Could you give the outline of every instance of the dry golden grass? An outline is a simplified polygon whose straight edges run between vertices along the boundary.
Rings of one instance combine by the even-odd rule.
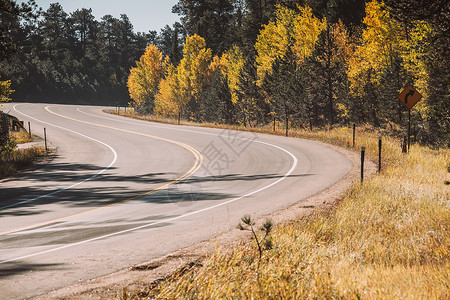
[[[272,250],[265,251],[261,262],[255,244],[243,244],[231,252],[218,250],[200,266],[173,276],[152,289],[126,295],[131,298],[198,299],[324,299],[335,298],[358,299],[450,299],[450,214],[449,185],[445,184],[450,160],[450,149],[433,150],[413,144],[409,154],[402,154],[398,139],[383,136],[383,165],[382,172],[365,181],[363,185],[356,184],[336,208],[330,211],[320,212],[290,224],[280,224],[275,227],[272,234],[274,246]],[[322,131],[291,131],[292,136],[319,140],[340,146],[351,148],[352,132],[348,127]],[[375,160],[378,152],[378,133],[368,128],[359,128],[357,135],[357,148],[365,145],[368,156]],[[267,129],[258,129],[259,133],[271,131]]]
[[[4,148],[0,148],[0,179],[2,179],[12,175],[18,171],[32,166],[36,159],[37,158],[42,156],[46,153],[44,148],[37,146],[25,149],[16,149],[15,145],[25,143],[31,142],[33,141],[29,135],[26,131],[19,131],[17,132],[10,132],[10,136],[11,142]]]
[[[10,132],[10,138],[14,140],[16,144],[19,144],[31,142],[33,141],[28,132],[24,131],[18,131],[14,132]]]
[[[31,167],[37,158],[44,156],[46,152],[44,147],[31,147],[33,148],[15,150],[11,155],[3,156],[0,159],[0,179],[5,178],[14,174],[18,171]]]

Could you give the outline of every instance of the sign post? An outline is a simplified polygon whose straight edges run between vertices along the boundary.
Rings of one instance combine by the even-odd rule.
[[[416,103],[422,98],[422,96],[412,85],[408,85],[399,95],[398,98],[408,109],[408,133],[407,140],[408,152],[410,147],[411,125],[411,110]]]
[[[411,109],[409,109],[408,112],[408,136],[407,143],[408,153],[410,149],[410,144],[411,128]]]

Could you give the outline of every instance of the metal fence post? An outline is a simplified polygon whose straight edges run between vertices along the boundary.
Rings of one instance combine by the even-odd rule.
[[[362,147],[361,150],[361,183],[363,182],[364,178],[364,167],[365,151],[365,147]]]
[[[381,170],[381,160],[382,144],[382,139],[380,136],[378,144],[379,152],[379,156],[378,171],[380,174]]]
[[[44,127],[44,136],[45,150],[48,151],[47,144],[46,127],[45,129]]]
[[[355,138],[356,124],[353,124],[353,147],[355,147]]]

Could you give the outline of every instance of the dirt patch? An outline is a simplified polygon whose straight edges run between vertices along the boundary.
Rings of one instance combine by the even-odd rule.
[[[250,237],[248,232],[234,229],[213,237],[208,240],[145,263],[122,270],[115,273],[61,289],[33,298],[34,300],[48,299],[121,299],[124,290],[128,292],[146,290],[175,273],[199,265],[218,248],[223,249],[232,249],[242,242],[248,241]],[[317,210],[328,209],[334,206],[340,201],[351,186],[360,180],[360,154],[338,147],[322,143],[347,157],[352,162],[353,167],[346,177],[331,187],[294,205],[280,211],[262,217],[257,221],[262,223],[268,216],[276,223],[295,221],[300,217],[309,215]],[[367,179],[377,171],[375,163],[366,161],[364,173]]]

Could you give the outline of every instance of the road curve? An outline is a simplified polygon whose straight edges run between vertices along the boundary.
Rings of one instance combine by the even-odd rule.
[[[52,162],[37,170],[24,172],[13,178],[0,182],[0,298],[19,299],[45,293],[55,289],[108,274],[124,268],[144,262],[210,238],[235,226],[243,214],[251,214],[258,217],[287,207],[325,189],[341,179],[350,171],[352,165],[344,156],[318,143],[292,138],[216,129],[169,125],[129,119],[103,113],[102,107],[43,104],[10,104],[3,105],[3,110],[31,124],[32,133],[42,135],[45,126],[50,146],[58,150]]]

